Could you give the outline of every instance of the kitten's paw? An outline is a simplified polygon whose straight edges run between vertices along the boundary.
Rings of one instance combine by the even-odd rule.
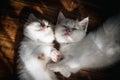
[[[71,72],[65,70],[61,72],[60,72],[63,76],[67,78],[71,76]]]
[[[56,50],[52,50],[51,55],[51,57],[52,61],[56,62],[60,60],[61,56],[60,52]]]
[[[60,72],[63,76],[67,78],[70,77],[71,73],[72,72],[70,72],[68,67],[64,65],[53,64],[51,63],[52,64],[47,64],[47,67],[51,70],[55,72]]]
[[[71,72],[70,72],[68,67],[66,66],[65,66],[61,68],[60,72],[63,76],[67,78],[71,76]]]
[[[47,67],[51,70],[55,72],[59,72],[60,71],[60,67],[57,66],[57,64],[53,64],[51,63],[46,65],[48,66]]]

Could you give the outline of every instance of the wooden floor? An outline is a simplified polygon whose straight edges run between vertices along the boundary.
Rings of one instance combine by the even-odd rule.
[[[23,26],[28,17],[28,16],[30,13],[34,13],[37,17],[41,17],[46,19],[54,24],[56,23],[57,15],[59,11],[62,11],[65,15],[65,16],[70,18],[75,19],[77,18],[82,19],[88,16],[89,16],[90,20],[89,25],[89,30],[95,29],[97,26],[102,25],[102,21],[103,23],[108,17],[118,13],[119,11],[120,13],[120,8],[118,2],[116,1],[110,1],[113,3],[111,4],[109,0],[1,0],[0,3],[0,80],[19,80],[17,79],[16,68],[16,64],[18,53],[18,49],[21,39],[22,41],[23,35],[23,31],[22,33],[23,27]],[[99,70],[82,70],[76,74],[73,74],[70,78],[66,78],[62,77],[59,73],[56,73],[57,77],[61,80],[120,80],[120,67],[119,63],[117,64],[108,68]]]

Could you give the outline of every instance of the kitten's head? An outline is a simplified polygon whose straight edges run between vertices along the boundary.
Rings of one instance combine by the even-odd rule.
[[[38,19],[32,14],[30,14],[30,15],[27,22],[26,22],[24,30],[24,35],[29,38],[36,41],[39,41],[48,43],[53,42],[54,38],[53,29],[52,31],[52,27],[51,23],[50,25],[48,21],[44,20]]]
[[[89,18],[88,17],[80,21],[76,20],[74,20],[66,18],[65,17],[62,13],[61,11],[58,16],[58,19],[55,31],[55,35],[56,39],[59,43],[68,43],[77,42],[81,40],[85,37],[88,25]]]

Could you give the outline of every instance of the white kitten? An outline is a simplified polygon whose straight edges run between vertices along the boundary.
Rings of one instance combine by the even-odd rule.
[[[110,19],[102,26],[95,31],[89,32],[86,36],[86,32],[88,24],[89,18],[86,18],[81,21],[73,20],[64,17],[64,16],[61,12],[58,17],[58,23],[56,26],[55,36],[57,41],[60,43],[60,52],[63,54],[64,58],[63,60],[57,63],[53,64],[49,64],[48,67],[56,72],[60,72],[63,76],[68,77],[72,74],[70,73],[75,73],[84,68],[91,68],[95,69],[96,68],[100,68],[112,65],[113,64],[119,60],[120,56],[120,36],[119,38],[120,30],[120,16],[115,17]]]
[[[19,52],[20,53],[19,56],[20,60],[19,58],[19,63],[18,68],[20,69],[19,71],[20,77],[19,75],[20,79],[21,80],[57,80],[57,79],[53,71],[49,70],[46,66],[47,63],[51,60],[55,62],[57,62],[59,59],[60,54],[53,46],[54,34],[53,35],[52,25],[49,24],[48,21],[44,20],[39,20],[32,14],[30,14],[27,24],[25,26],[24,30],[24,34],[25,38],[24,39],[21,43],[21,45],[19,49],[20,49]]]
[[[81,21],[69,19],[64,17],[64,15],[60,12],[59,14],[57,23],[55,31],[55,35],[56,39],[60,44],[63,43],[70,43],[77,42],[84,38],[86,34],[88,23],[88,17]]]

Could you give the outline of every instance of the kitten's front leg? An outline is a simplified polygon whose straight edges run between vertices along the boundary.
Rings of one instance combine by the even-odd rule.
[[[56,63],[49,63],[47,66],[49,69],[54,71],[55,72],[60,72],[63,76],[68,78],[68,76],[69,78],[71,74],[70,69],[68,66],[62,64]]]
[[[71,74],[70,69],[70,67],[64,64],[67,64],[71,58],[70,54],[69,56],[68,54],[65,58],[64,56],[64,59],[57,63],[51,63],[47,64],[47,66],[49,69],[54,71],[55,72],[60,72],[63,76],[68,78],[68,76],[69,78]]]

